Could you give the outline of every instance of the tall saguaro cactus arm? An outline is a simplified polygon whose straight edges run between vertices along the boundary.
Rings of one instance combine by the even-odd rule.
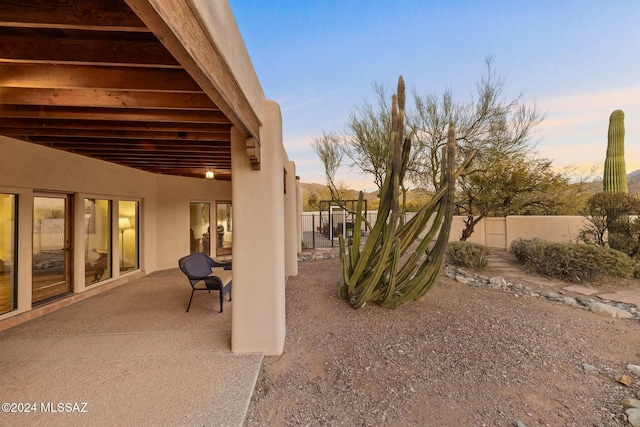
[[[455,171],[455,155],[456,147],[454,126],[450,122],[446,153],[446,167],[442,169],[441,185],[429,203],[422,207],[412,219],[405,224],[401,223],[398,207],[402,178],[409,158],[410,142],[404,138],[404,83],[401,76],[398,83],[398,92],[392,99],[392,134],[387,171],[381,191],[377,219],[364,246],[360,248],[359,239],[351,239],[349,249],[344,238],[340,238],[343,281],[338,287],[338,295],[355,308],[360,308],[368,302],[375,302],[386,307],[396,307],[405,302],[422,297],[431,287],[441,272],[449,236],[455,192],[455,181],[469,163],[475,153],[468,157],[459,169]],[[361,224],[361,210],[357,209],[355,224]],[[436,215],[428,231],[424,233],[432,215]],[[411,247],[415,247],[415,251],[409,255],[405,252]],[[429,249],[437,233],[435,244]]]
[[[608,132],[608,140],[604,171],[603,183],[605,192],[620,192],[627,193],[628,189],[625,162],[624,153],[624,138],[625,134],[624,121],[624,112],[621,110],[614,110],[610,117]]]

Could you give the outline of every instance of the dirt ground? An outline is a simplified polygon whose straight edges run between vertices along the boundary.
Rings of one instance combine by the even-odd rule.
[[[393,311],[372,304],[355,311],[336,296],[336,284],[340,279],[340,264],[338,258],[300,262],[298,276],[290,278],[287,287],[287,336],[283,356],[265,358],[246,420],[245,426],[305,426],[334,425],[357,426],[516,426],[518,422],[526,426],[626,426],[621,400],[640,394],[640,378],[627,371],[626,364],[640,364],[640,321],[609,318],[540,297],[483,287],[473,287],[442,277],[422,300],[408,303]],[[633,383],[628,387],[615,380],[622,375],[628,375]],[[619,287],[640,289],[639,284],[626,282]],[[616,285],[609,282],[606,288],[615,289]],[[485,271],[488,276],[501,272]],[[585,369],[584,364],[596,369]]]

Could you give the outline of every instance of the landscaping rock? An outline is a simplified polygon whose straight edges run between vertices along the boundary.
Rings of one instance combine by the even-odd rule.
[[[580,306],[578,303],[575,298],[567,296],[563,297],[562,297],[561,301],[565,304],[572,307],[578,307]]]
[[[626,375],[621,375],[623,376],[619,376],[616,380],[617,382],[622,384],[628,387],[631,386],[631,378]]]
[[[625,398],[621,403],[623,407],[623,408],[627,409],[632,408],[640,408],[640,399],[630,398]]]
[[[460,283],[464,284],[468,284],[469,282],[466,278],[460,275],[457,275],[454,279]]]
[[[492,284],[502,288],[506,288],[507,284],[506,280],[501,276],[497,276],[490,279],[490,284]]]
[[[628,423],[633,427],[640,427],[640,409],[636,408],[631,408],[624,411],[627,416]]]
[[[628,364],[627,367],[628,370],[633,373],[639,376],[640,376],[640,365]]]
[[[588,307],[590,302],[589,298],[583,295],[577,295],[575,298],[576,302],[582,306],[587,307]]]
[[[617,307],[611,306],[607,304],[595,302],[588,305],[589,310],[597,314],[614,318],[633,318],[633,314],[630,313]]]
[[[552,301],[557,302],[561,301],[561,298],[559,294],[552,292],[547,292],[543,295],[549,300]]]

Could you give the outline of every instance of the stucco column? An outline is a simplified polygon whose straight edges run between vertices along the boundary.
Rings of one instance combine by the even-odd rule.
[[[300,179],[299,175],[295,177],[296,193],[296,217],[297,241],[297,251],[298,253],[302,252],[302,242],[303,238],[302,227],[302,196]]]
[[[298,260],[297,260],[299,241],[298,226],[298,210],[296,205],[297,199],[297,193],[295,164],[291,161],[286,161],[286,183],[285,206],[285,230],[286,242],[285,246],[286,260],[285,264],[286,268],[286,276],[295,276],[298,272]]]
[[[282,152],[282,123],[280,109],[277,103],[270,101],[263,101],[260,138],[261,146],[261,170],[253,170],[247,156],[245,136],[234,127],[231,132],[232,164],[232,192],[234,237],[233,248],[232,332],[231,348],[234,353],[260,352],[269,355],[280,355],[283,350],[286,330],[285,325],[285,281],[284,168]]]

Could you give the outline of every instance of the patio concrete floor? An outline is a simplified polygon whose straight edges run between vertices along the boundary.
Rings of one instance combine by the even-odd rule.
[[[263,354],[234,354],[230,352],[231,318],[232,303],[225,300],[223,313],[219,313],[218,293],[196,292],[189,314],[185,312],[191,289],[180,271],[176,269],[157,272],[0,332],[0,403],[16,403],[13,409],[32,411],[19,413],[6,412],[5,404],[0,415],[0,425],[80,426],[125,425],[148,426],[168,425],[211,426],[242,426],[263,358]]]

